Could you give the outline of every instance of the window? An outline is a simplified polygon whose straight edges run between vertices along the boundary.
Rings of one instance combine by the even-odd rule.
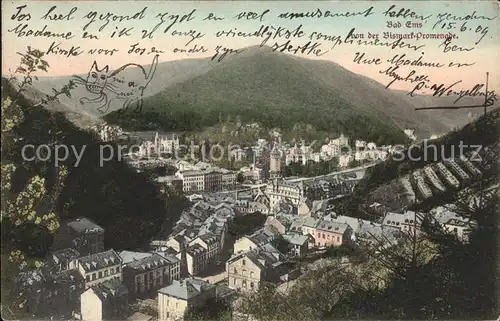
[[[86,275],[86,281],[89,282],[90,280],[90,276],[88,275]]]
[[[114,268],[112,268],[111,267],[110,272],[111,275],[114,274]]]
[[[325,234],[322,234],[322,238],[325,239]]]
[[[250,282],[250,288],[253,289],[254,287],[254,283],[252,282]]]
[[[246,288],[247,287],[247,283],[246,280],[243,280],[242,282],[242,286]]]
[[[337,236],[337,242],[341,241],[340,240],[340,237]]]
[[[235,274],[237,274],[237,269],[235,267],[233,270],[234,275]]]
[[[120,271],[120,267],[118,267],[120,266],[116,267],[116,272],[119,273]]]
[[[236,285],[237,284],[237,280],[235,279],[233,279],[233,285]]]
[[[246,265],[245,259],[242,260],[242,265]]]
[[[92,280],[95,280],[96,278],[96,273],[93,273],[92,276]]]
[[[107,270],[104,271],[104,276],[108,276],[109,271]]]
[[[250,277],[253,278],[254,276],[254,272],[252,271],[250,271]]]
[[[101,278],[102,278],[102,271],[98,272],[98,277]]]

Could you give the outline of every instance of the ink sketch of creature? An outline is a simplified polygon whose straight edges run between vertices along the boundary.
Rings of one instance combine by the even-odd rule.
[[[154,76],[158,61],[159,54],[152,58],[154,59],[148,72],[140,65],[133,63],[126,64],[119,68],[111,72],[108,65],[100,69],[96,61],[92,65],[88,73],[87,79],[74,75],[73,77],[76,83],[84,85],[88,93],[99,96],[93,98],[87,97],[83,97],[79,100],[80,104],[91,103],[100,105],[97,109],[101,114],[105,114],[108,110],[112,101],[117,100],[124,101],[120,110],[121,113],[125,112],[131,105],[135,105],[134,112],[141,112],[143,104],[143,97],[144,91]],[[132,81],[132,75],[134,79],[141,79]]]

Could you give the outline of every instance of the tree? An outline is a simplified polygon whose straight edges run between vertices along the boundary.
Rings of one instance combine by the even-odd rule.
[[[14,287],[13,276],[22,271],[31,268],[39,268],[42,264],[41,260],[52,244],[52,236],[59,229],[59,219],[55,212],[56,202],[62,190],[67,173],[66,167],[59,167],[52,171],[56,178],[50,183],[39,173],[29,173],[24,165],[18,166],[10,157],[10,148],[21,140],[16,133],[16,129],[24,120],[24,113],[18,102],[22,93],[37,77],[32,74],[37,71],[47,71],[48,63],[43,59],[44,53],[28,47],[27,52],[23,54],[19,53],[21,61],[13,76],[7,81],[2,80],[2,92],[6,93],[11,85],[18,80],[15,75],[22,77],[17,86],[17,93],[13,99],[6,95],[2,95],[2,127],[1,138],[2,148],[1,171],[1,196],[2,258],[9,258],[2,261],[2,265],[7,265],[2,270],[2,310],[5,316],[16,316],[18,306],[15,302],[16,294],[10,292]],[[61,93],[69,96],[74,84],[70,82],[60,90],[53,89],[54,94],[45,96],[36,108],[56,99]],[[24,177],[24,184],[19,184],[19,177]],[[48,142],[49,146],[55,142]]]
[[[271,242],[274,247],[280,252],[283,254],[288,254],[292,247],[290,243],[280,235]]]

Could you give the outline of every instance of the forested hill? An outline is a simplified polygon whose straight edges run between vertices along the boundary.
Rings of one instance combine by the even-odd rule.
[[[100,166],[100,146],[102,145],[94,134],[80,129],[66,119],[65,114],[58,112],[51,112],[41,107],[33,107],[33,101],[20,97],[17,105],[24,111],[24,121],[14,130],[20,139],[10,147],[2,157],[15,163],[18,167],[13,185],[15,189],[21,189],[32,175],[38,173],[45,177],[49,187],[54,179],[54,156],[46,162],[23,161],[21,154],[22,146],[29,144],[36,146],[47,144],[51,147],[52,157],[56,145],[65,145],[78,151],[85,147],[80,163],[75,168],[76,158],[72,152],[68,159],[59,164],[66,166],[69,172],[64,187],[58,201],[58,214],[62,220],[86,216],[105,228],[105,247],[117,249],[136,249],[158,234],[162,226],[168,229],[169,223],[166,219],[167,207],[175,205],[176,200],[165,200],[154,183],[149,181],[147,176],[137,172],[122,161],[118,161],[116,152],[113,158]],[[3,95],[15,95],[12,85],[2,78]]]

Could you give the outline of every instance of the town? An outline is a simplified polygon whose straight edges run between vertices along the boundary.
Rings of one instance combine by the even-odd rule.
[[[330,264],[337,259],[325,260],[329,253],[347,253],[345,249],[366,248],[390,248],[397,245],[404,236],[420,234],[424,215],[416,211],[391,212],[381,203],[365,204],[377,214],[372,221],[337,213],[332,202],[351,194],[368,169],[388,157],[394,150],[392,146],[377,146],[373,143],[356,140],[350,146],[350,139],[342,135],[313,150],[310,146],[286,143],[278,133],[272,143],[259,138],[253,146],[229,150],[234,161],[245,165],[236,170],[223,168],[206,160],[165,158],[160,155],[173,155],[180,149],[182,133],[127,133],[116,126],[102,125],[92,129],[103,142],[115,141],[124,136],[142,137],[137,151],[126,161],[139,172],[166,167],[164,175],[152,175],[153,179],[164,193],[176,193],[187,198],[189,205],[179,213],[168,213],[177,218],[172,230],[151,240],[148,248],[118,251],[104,246],[105,229],[86,217],[62,222],[52,251],[40,267],[20,274],[16,280],[24,309],[37,318],[52,315],[68,319],[103,320],[122,318],[129,320],[181,320],[192,310],[221,301],[232,306],[234,315],[238,315],[238,302],[244,294],[258,291],[265,284],[273,284],[285,291],[318,263]],[[466,158],[435,163],[401,178],[398,183],[406,202],[414,204],[450,189],[456,188],[482,176],[478,165]],[[468,242],[468,236],[475,227],[475,222],[468,221],[456,213],[451,206],[440,206],[433,210],[436,222],[463,242]],[[336,162],[335,171],[312,177],[287,176],[284,169],[295,164],[303,165],[332,159]],[[340,264],[350,264],[348,255],[339,255]],[[412,130],[405,130],[410,140],[417,139]],[[356,151],[348,149],[353,144]]]

